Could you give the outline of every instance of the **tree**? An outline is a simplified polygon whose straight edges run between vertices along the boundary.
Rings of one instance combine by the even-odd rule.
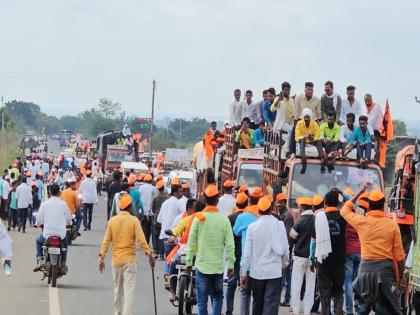
[[[120,112],[121,108],[121,104],[117,102],[113,102],[113,101],[107,98],[101,98],[98,105],[99,111],[105,118],[112,118],[114,117]]]

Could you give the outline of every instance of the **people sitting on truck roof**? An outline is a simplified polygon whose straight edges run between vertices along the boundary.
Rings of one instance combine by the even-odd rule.
[[[341,125],[345,122],[340,121],[341,110],[342,106],[342,100],[340,95],[336,93],[334,93],[334,89],[333,82],[329,81],[328,80],[325,84],[325,92],[321,97],[321,110],[324,122],[326,122],[328,118],[329,113],[332,112],[336,113],[336,117],[338,115],[337,122],[340,126]]]
[[[315,146],[318,152],[318,156],[321,161],[323,158],[323,151],[322,144],[320,140],[320,128],[317,122],[312,119],[313,113],[310,108],[304,108],[302,114],[304,119],[297,122],[295,132],[295,141],[299,143],[300,155],[302,162],[302,167],[301,172],[302,174],[306,172],[306,155],[305,150],[307,144],[311,144]],[[325,165],[321,162],[321,172],[325,174]]]
[[[245,149],[250,149],[254,147],[253,136],[253,132],[254,132],[250,127],[250,121],[247,117],[243,119],[241,129],[236,132],[235,142],[239,143],[240,148]]]
[[[267,98],[268,99],[263,102],[263,118],[269,128],[272,128],[276,118],[276,111],[272,112],[271,109],[276,93],[275,89],[272,87],[267,90],[268,91]]]
[[[296,97],[295,102],[295,109],[294,120],[304,119],[303,110],[308,107],[313,113],[313,119],[319,121],[322,119],[321,106],[320,99],[313,95],[314,85],[312,82],[305,82],[305,88],[304,93]]]
[[[262,147],[264,146],[266,130],[265,123],[263,120],[259,125],[258,128],[253,131],[253,142],[256,148],[257,147]]]
[[[355,114],[351,112],[348,112],[346,116],[346,124],[341,126],[340,133],[340,137],[339,150],[341,147],[343,155],[345,156],[349,153],[349,149],[348,147],[349,143],[349,139],[353,132],[354,132],[355,126],[354,124],[355,120]]]
[[[357,158],[362,166],[364,166],[371,160],[372,142],[374,136],[371,132],[368,127],[368,118],[365,116],[359,116],[359,126],[355,128],[354,132],[352,134],[349,139],[349,143],[351,143],[352,147],[356,147],[357,151]]]
[[[326,152],[324,164],[326,164],[328,159],[332,160],[332,163],[327,165],[330,172],[333,168],[332,164],[335,160],[337,150],[338,150],[340,131],[340,127],[338,123],[336,123],[336,112],[330,111],[327,117],[327,121],[322,123],[320,126],[320,139]]]

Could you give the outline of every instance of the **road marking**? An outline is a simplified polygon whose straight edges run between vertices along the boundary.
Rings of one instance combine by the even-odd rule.
[[[59,300],[58,288],[49,286],[49,307],[50,315],[61,315],[61,312]]]

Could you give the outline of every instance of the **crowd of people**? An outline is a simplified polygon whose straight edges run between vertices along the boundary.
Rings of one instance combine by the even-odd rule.
[[[330,170],[336,157],[344,158],[355,148],[361,165],[365,165],[372,159],[373,143],[379,141],[383,125],[384,116],[380,106],[373,101],[372,95],[368,94],[364,96],[364,106],[355,97],[356,87],[351,85],[346,88],[347,97],[343,98],[334,91],[334,83],[328,80],[325,84],[325,93],[319,98],[314,95],[314,84],[306,81],[303,95],[292,96],[290,83],[284,81],[281,86],[281,91],[277,94],[274,88],[264,90],[260,101],[253,101],[253,93],[250,89],[245,92],[245,98],[241,100],[241,92],[238,88],[234,92],[234,100],[229,106],[230,117],[229,122],[236,130],[236,140],[242,148],[248,149],[263,146],[267,130],[272,130],[281,133],[285,141],[284,145],[288,156],[297,153],[305,163],[306,158],[305,149],[310,145],[315,147],[319,158],[325,163],[321,163],[321,171],[325,172],[326,164]]]

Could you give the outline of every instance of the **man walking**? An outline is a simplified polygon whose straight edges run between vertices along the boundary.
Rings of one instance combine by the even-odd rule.
[[[154,198],[152,202],[152,209],[154,216],[153,215],[152,236],[152,240],[153,248],[155,255],[163,259],[164,253],[163,242],[159,238],[161,230],[161,224],[157,221],[160,211],[162,205],[164,201],[166,201],[169,197],[168,193],[165,190],[164,184],[163,180],[159,180],[156,184],[156,187],[159,192]]]
[[[203,216],[194,218],[189,236],[188,245],[189,249],[185,261],[190,272],[193,265],[193,258],[196,254],[195,266],[196,270],[197,295],[198,309],[199,315],[208,315],[207,307],[209,294],[212,298],[212,315],[221,315],[223,303],[223,283],[224,263],[223,254],[226,249],[228,273],[229,279],[233,274],[233,270],[235,259],[233,235],[229,219],[225,216],[221,214],[216,206],[219,198],[217,186],[211,184],[205,189],[204,196],[207,206],[202,212]]]
[[[82,182],[80,186],[79,191],[82,197],[83,207],[83,219],[84,231],[91,230],[92,217],[93,209],[94,204],[98,201],[97,189],[95,181],[91,178],[92,174],[91,170],[86,170],[86,178]]]
[[[271,215],[272,203],[270,197],[262,197],[258,203],[258,208],[261,215],[259,220],[251,224],[248,228],[245,245],[245,250],[243,258],[243,264],[241,268],[241,285],[246,286],[248,281],[250,281],[253,295],[253,300],[252,315],[278,315],[282,284],[282,269],[288,265],[289,251],[289,247],[284,223]]]
[[[32,194],[32,190],[27,183],[27,177],[23,177],[22,180],[21,184],[17,187],[16,194],[17,203],[18,209],[18,216],[19,220],[18,229],[19,233],[22,229],[22,233],[26,233],[26,223],[28,216],[28,209],[32,206],[33,200]]]
[[[235,199],[232,195],[234,184],[234,182],[230,180],[226,180],[223,185],[224,194],[220,198],[217,206],[222,214],[226,216],[228,216],[232,214],[235,208],[236,203]]]
[[[131,199],[128,194],[121,198],[119,205],[120,210],[119,214],[111,218],[108,223],[101,249],[99,256],[99,269],[102,274],[105,268],[105,257],[109,247],[112,243],[112,271],[114,282],[114,299],[115,315],[133,315],[133,306],[135,295],[135,287],[137,271],[136,254],[136,244],[139,244],[145,253],[149,258],[149,264],[154,269],[154,259],[151,250],[146,242],[138,219],[131,215]],[[124,294],[124,304],[122,305],[122,297]]]
[[[151,233],[152,219],[152,215],[151,208],[153,199],[156,194],[157,196],[157,190],[151,183],[153,179],[152,175],[148,174],[144,177],[144,184],[139,187],[139,190],[143,204],[143,214],[141,224],[147,243],[149,244]]]

